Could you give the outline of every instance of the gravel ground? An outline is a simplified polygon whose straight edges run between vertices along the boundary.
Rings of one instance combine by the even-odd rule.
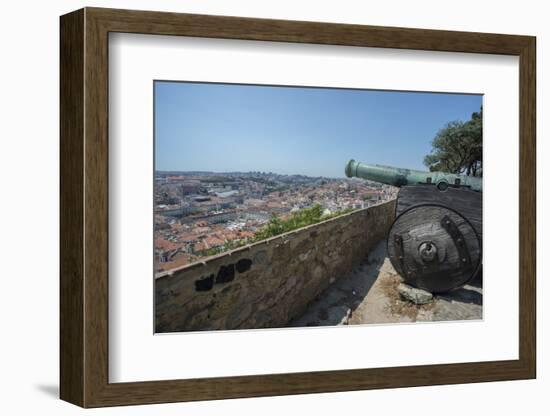
[[[418,305],[402,299],[396,289],[402,279],[395,271],[386,255],[386,244],[383,240],[371,253],[368,259],[350,274],[339,279],[314,301],[302,316],[292,321],[289,325],[293,327],[338,325],[375,324],[406,322],[468,320],[482,320],[482,288],[481,279],[475,280],[469,284],[448,294],[435,296],[433,302],[423,305]]]

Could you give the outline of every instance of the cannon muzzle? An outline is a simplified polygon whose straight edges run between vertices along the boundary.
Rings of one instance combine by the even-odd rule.
[[[398,187],[409,185],[428,184],[432,184],[436,185],[438,189],[444,191],[450,186],[457,187],[466,187],[476,191],[482,191],[482,178],[443,172],[429,172],[378,165],[373,165],[357,162],[352,159],[346,165],[345,172],[347,177],[356,177]]]

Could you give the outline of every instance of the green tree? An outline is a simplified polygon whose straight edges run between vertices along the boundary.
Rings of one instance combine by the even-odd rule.
[[[459,174],[465,174],[471,176],[482,176],[482,114],[483,110],[481,107],[480,112],[473,113],[470,120],[466,122],[458,121],[452,121],[439,131],[432,142],[432,152],[424,158],[424,164],[432,171],[442,171]]]

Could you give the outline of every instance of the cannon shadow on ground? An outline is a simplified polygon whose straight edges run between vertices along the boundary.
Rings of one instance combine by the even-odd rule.
[[[454,301],[455,302],[470,304],[482,305],[482,293],[481,293],[466,286],[461,288],[457,289],[452,292],[446,294],[442,294],[437,296],[438,298],[446,300],[450,302]]]

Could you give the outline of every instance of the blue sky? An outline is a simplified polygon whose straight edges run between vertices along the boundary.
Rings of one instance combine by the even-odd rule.
[[[482,95],[403,92],[316,88],[195,83],[155,81],[155,170],[205,171],[227,172],[232,171],[260,171],[313,176],[343,177],[345,164],[352,158],[358,161],[424,170],[423,157],[431,151],[431,142],[438,130],[451,120],[469,120],[472,112],[479,111],[482,103]]]

